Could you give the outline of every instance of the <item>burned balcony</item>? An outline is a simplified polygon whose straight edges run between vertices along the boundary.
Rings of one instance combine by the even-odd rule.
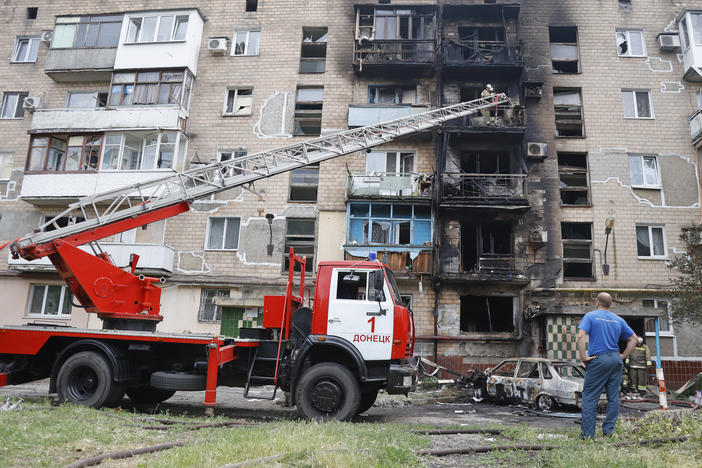
[[[506,104],[490,109],[484,109],[479,113],[447,121],[445,125],[446,130],[454,132],[469,133],[500,133],[521,135],[525,132],[527,116],[526,109],[519,105]]]
[[[346,199],[360,198],[431,198],[433,177],[432,174],[420,173],[365,173],[349,173],[347,177],[346,195]]]
[[[525,194],[525,186],[526,174],[491,174],[443,173],[442,178],[442,205],[497,206],[505,205],[521,207],[528,207],[528,201]]]
[[[399,67],[405,70],[416,68],[430,70],[434,64],[436,42],[435,38],[436,22],[435,5],[397,6],[390,7],[370,5],[356,5],[356,28],[354,46],[354,64],[358,72],[386,70],[390,67]]]
[[[511,44],[505,40],[498,38],[504,35],[491,40],[485,40],[469,38],[459,40],[447,39],[442,43],[443,61],[445,67],[462,68],[490,67],[503,70],[513,69],[517,70],[522,68],[521,48],[519,44]]]

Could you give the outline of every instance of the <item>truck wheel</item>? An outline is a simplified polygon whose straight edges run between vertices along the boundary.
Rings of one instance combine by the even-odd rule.
[[[350,419],[357,413],[360,404],[361,396],[359,385],[356,379],[348,369],[338,363],[323,363],[312,366],[304,373],[297,386],[296,393],[296,402],[298,411],[305,419],[326,421],[335,419],[343,421]]]
[[[116,398],[119,393],[119,388],[124,389],[120,384],[116,384],[113,380],[113,371],[108,361],[101,354],[91,351],[83,351],[68,357],[59,370],[57,377],[57,392],[59,400],[95,408],[117,403]]]
[[[206,376],[202,374],[183,372],[170,372],[158,371],[151,374],[150,382],[151,386],[157,389],[176,391],[198,391],[205,390],[206,386]]]
[[[156,404],[167,400],[175,394],[175,390],[165,390],[156,388],[149,386],[142,386],[140,387],[131,387],[126,390],[126,394],[134,403],[147,404]]]
[[[556,405],[555,400],[551,396],[544,394],[537,396],[537,404],[540,409],[544,411],[550,411],[554,409]]]
[[[361,414],[365,412],[370,409],[373,405],[377,398],[378,393],[378,389],[376,386],[371,388],[363,388],[361,392],[360,403],[359,407],[356,414]]]

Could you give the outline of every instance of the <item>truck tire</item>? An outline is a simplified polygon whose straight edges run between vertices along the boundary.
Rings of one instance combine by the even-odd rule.
[[[151,374],[150,382],[151,386],[157,389],[175,391],[198,391],[205,390],[206,386],[206,376],[202,374],[183,372],[172,372],[158,371]]]
[[[308,368],[300,379],[296,389],[296,403],[299,414],[306,419],[323,421],[334,420],[346,421],[356,415],[360,405],[361,397],[359,383],[352,373],[345,367],[336,363],[321,363]]]
[[[378,392],[378,388],[374,386],[372,387],[368,387],[362,388],[360,400],[360,404],[356,414],[361,414],[365,412],[370,409],[373,405],[377,398]]]
[[[126,393],[130,400],[135,403],[142,404],[155,404],[160,403],[170,398],[175,394],[175,390],[168,390],[160,389],[149,386],[142,386],[140,387],[133,387],[127,388]]]
[[[104,356],[94,351],[83,351],[68,357],[61,366],[57,375],[56,387],[59,400],[89,407],[97,408],[117,404],[116,400],[120,390],[124,390],[123,385],[113,382],[113,371],[110,364]]]

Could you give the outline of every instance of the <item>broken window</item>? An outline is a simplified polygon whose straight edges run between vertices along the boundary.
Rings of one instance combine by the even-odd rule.
[[[631,11],[632,7],[632,4],[631,0],[618,0],[619,8],[622,11]]]
[[[300,69],[300,73],[324,73],[326,60],[327,46],[327,38],[328,36],[326,27],[319,27],[315,28],[303,28],[303,38],[301,48]]]
[[[336,273],[336,284],[337,288],[336,293],[336,299],[347,300],[368,300],[367,289],[367,285],[368,273],[364,271],[355,271],[350,270],[346,271],[340,271]],[[350,281],[351,277],[358,277],[358,281]],[[343,281],[346,276],[347,281]]]
[[[178,104],[182,103],[185,108],[190,96],[183,94],[183,84],[185,83],[188,95],[192,79],[188,71],[141,71],[137,72],[117,72],[113,74],[109,100],[111,106],[139,104],[139,105],[172,104]]]
[[[251,115],[252,111],[253,95],[253,88],[231,88],[227,90],[227,95],[223,115],[228,116],[246,116]]]
[[[373,151],[366,154],[366,175],[379,174],[410,174],[414,172],[415,152],[381,151]],[[367,183],[374,181],[366,179]]]
[[[653,116],[650,91],[646,90],[622,90],[622,98],[625,118],[652,118]]]
[[[27,311],[28,315],[56,316],[70,316],[71,312],[71,303],[72,297],[69,288],[65,285],[43,284],[33,284],[30,291],[29,306]]]
[[[553,366],[556,371],[560,377],[569,378],[585,378],[585,371],[582,366],[564,363],[554,363]]]
[[[27,171],[97,171],[102,145],[102,135],[78,135],[70,136],[58,135],[56,136],[34,136],[30,143],[30,150],[26,168]]]
[[[298,87],[295,110],[294,125],[294,135],[321,135],[321,127],[323,100],[323,87]]]
[[[527,361],[521,360],[519,366],[516,378],[522,378],[539,379],[539,373],[538,362],[532,361]]]
[[[554,105],[556,129],[556,136],[561,137],[584,137],[584,132],[583,108],[580,89],[574,89],[554,88]]]
[[[289,201],[294,202],[308,202],[313,203],[317,201],[319,173],[319,163],[293,170],[290,174],[290,186]]]
[[[245,11],[248,12],[253,12],[257,11],[258,4],[258,0],[245,0]]]
[[[349,223],[347,238],[347,243],[365,245],[371,244],[394,245],[427,245],[431,243],[432,233],[431,211],[429,206],[423,205],[407,205],[376,203],[350,203],[348,211]]]
[[[206,250],[237,250],[238,248],[240,225],[240,217],[208,217],[207,240]]]
[[[577,40],[577,27],[573,26],[571,27],[549,27],[549,38],[551,46],[552,66],[553,73],[579,73],[579,56]]]
[[[510,272],[514,270],[514,264],[512,254],[512,226],[511,222],[495,221],[482,223],[463,223],[461,227],[462,267],[464,272],[476,271],[486,273]]]
[[[28,7],[26,10],[26,18],[29,19],[36,19],[37,17],[38,11],[38,7]]]
[[[294,248],[295,256],[306,257],[306,261],[305,272],[312,272],[314,268],[315,234],[316,219],[312,218],[287,218],[287,222],[284,252],[284,260],[283,271],[289,271],[289,252],[291,247]]]
[[[636,228],[637,254],[639,258],[647,258],[666,259],[665,238],[664,226],[637,225]]]
[[[566,280],[583,279],[593,279],[592,232],[592,223],[561,222],[561,230],[563,246],[563,278]]]
[[[508,54],[506,39],[505,29],[501,27],[458,27],[459,43],[449,43],[448,55],[447,59],[459,59],[472,62],[492,63],[501,58],[506,58]]]
[[[628,57],[642,57],[646,56],[643,30],[617,30],[616,34],[617,52],[619,56]]]
[[[32,62],[36,62],[41,39],[38,37],[24,37],[20,38],[16,38],[11,60],[13,62],[23,62],[27,63]]]
[[[380,104],[384,105],[401,104],[411,105],[416,104],[417,99],[416,86],[399,86],[377,85],[369,85],[368,90],[368,104]]]
[[[461,332],[476,333],[509,332],[513,332],[515,328],[515,310],[513,297],[481,296],[461,296],[460,301],[460,328]]]
[[[509,153],[505,152],[491,151],[472,151],[461,153],[461,172],[468,174],[510,174],[510,162]]]
[[[543,379],[551,379],[554,377],[553,376],[550,369],[548,364],[546,362],[542,362],[541,365],[541,370]]]
[[[661,189],[659,169],[656,156],[652,155],[630,155],[629,158],[630,180],[631,185],[635,187],[657,189]]]
[[[228,150],[226,149],[218,151],[218,158],[220,162],[230,161],[236,159],[243,157],[247,155],[247,150],[243,148],[237,148],[239,149]],[[229,177],[243,173],[243,170],[238,168],[232,167],[222,168],[222,173],[224,177]]]
[[[230,295],[230,289],[223,289],[203,288],[201,291],[201,297],[200,306],[198,314],[198,321],[203,322],[217,322],[221,320],[221,306],[216,304],[215,301],[218,298],[228,298]]]
[[[567,206],[572,205],[589,205],[589,184],[587,160],[587,153],[570,153],[558,152],[558,163],[561,205]]]
[[[57,17],[52,41],[51,48],[72,48],[117,47],[121,30],[123,15],[105,15],[103,16],[61,17]],[[140,28],[143,18],[132,18],[133,22],[137,20]],[[133,33],[135,25],[130,24],[129,31]],[[135,38],[132,42],[137,42],[138,36],[127,36]]]
[[[375,22],[374,32],[376,40],[389,39],[434,39],[434,12],[419,12],[418,10],[405,8],[400,9],[386,8],[377,8],[374,10]],[[370,9],[364,9],[361,15],[361,26],[365,26],[373,17]]]
[[[107,104],[108,96],[108,92],[67,92],[66,107],[71,108],[84,108],[105,107]]]
[[[510,377],[514,377],[517,366],[518,361],[506,361],[494,368],[491,373],[492,375]]]
[[[642,305],[645,313],[645,309],[656,308],[664,309],[664,315],[659,317],[649,317],[644,319],[645,333],[648,336],[655,336],[655,324],[656,318],[659,320],[659,333],[662,335],[672,336],[673,334],[669,313],[668,301],[663,299],[642,299]]]
[[[231,54],[233,56],[254,56],[259,55],[260,34],[260,30],[236,30],[234,34],[234,40],[232,45]]]

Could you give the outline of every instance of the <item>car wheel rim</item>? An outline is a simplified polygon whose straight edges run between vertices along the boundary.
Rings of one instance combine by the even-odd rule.
[[[550,397],[545,395],[539,398],[539,406],[542,410],[546,410],[550,409],[552,405],[552,401]]]
[[[92,368],[85,366],[81,366],[74,370],[69,376],[67,384],[67,390],[71,399],[75,401],[85,401],[92,397],[95,393],[99,385],[99,380],[97,374]]]
[[[312,403],[315,408],[324,413],[329,413],[337,409],[341,404],[343,393],[341,386],[335,381],[328,379],[324,379],[317,382],[314,387],[312,393]]]

